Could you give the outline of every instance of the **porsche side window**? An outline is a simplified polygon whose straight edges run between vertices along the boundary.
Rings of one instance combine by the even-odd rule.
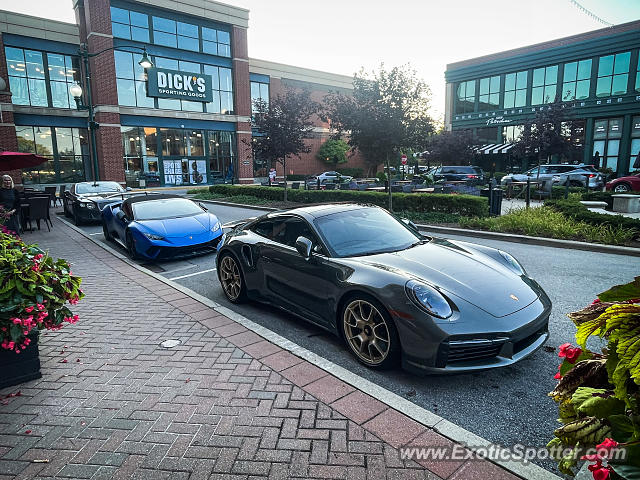
[[[251,230],[258,235],[259,235],[268,239],[273,239],[274,220],[266,220],[256,224]]]
[[[295,243],[298,237],[302,236],[307,238],[317,245],[317,242],[309,226],[302,220],[295,218],[291,218],[284,222],[284,228],[281,229],[281,235],[273,240],[295,248]]]

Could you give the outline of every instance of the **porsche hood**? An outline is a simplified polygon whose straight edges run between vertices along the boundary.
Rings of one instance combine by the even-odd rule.
[[[405,250],[362,257],[357,260],[370,266],[405,274],[408,279],[412,278],[424,281],[440,288],[443,292],[461,298],[496,317],[508,315],[525,307],[535,301],[538,295],[532,285],[532,281],[526,277],[518,275],[501,262],[479,251],[457,245],[451,242],[431,242]]]

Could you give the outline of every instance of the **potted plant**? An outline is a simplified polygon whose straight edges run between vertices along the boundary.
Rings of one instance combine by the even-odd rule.
[[[559,381],[556,387],[549,395],[558,403],[560,427],[554,431],[555,438],[548,444],[548,448],[559,464],[560,472],[574,476],[573,468],[579,459],[592,462],[588,467],[595,480],[640,479],[640,275],[628,284],[616,286],[600,294],[592,304],[581,310],[568,315],[577,326],[576,339],[578,347],[567,344],[560,346],[559,356],[564,359],[555,376]],[[586,345],[590,337],[598,337],[606,342],[606,346],[599,352],[589,350]]]
[[[0,232],[0,372],[0,388],[9,386],[40,377],[40,364],[38,354],[38,332],[43,329],[58,330],[68,323],[76,323],[79,317],[73,314],[66,304],[76,304],[84,295],[80,288],[81,278],[72,275],[68,262],[62,259],[55,260],[35,245],[27,245],[18,237],[7,231],[3,225]]]

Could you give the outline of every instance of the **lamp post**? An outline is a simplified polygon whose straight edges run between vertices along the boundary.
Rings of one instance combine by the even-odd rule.
[[[77,110],[87,110],[89,115],[88,121],[88,125],[90,133],[90,155],[92,163],[94,184],[99,180],[98,159],[97,159],[95,130],[100,126],[95,120],[95,115],[92,97],[91,82],[91,76],[89,59],[116,48],[115,46],[93,53],[88,53],[88,48],[86,44],[82,44],[79,49],[78,52],[83,62],[85,77],[85,83],[87,91],[87,105],[84,104],[82,99],[83,89],[78,83],[73,84],[69,90],[76,102]],[[119,46],[129,49],[137,50],[142,52],[142,57],[138,63],[145,70],[154,66],[147,54],[145,47],[129,46]]]

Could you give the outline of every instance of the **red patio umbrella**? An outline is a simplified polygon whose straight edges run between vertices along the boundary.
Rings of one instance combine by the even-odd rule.
[[[30,153],[3,151],[0,154],[0,171],[8,171],[37,166],[49,160],[50,159]]]

